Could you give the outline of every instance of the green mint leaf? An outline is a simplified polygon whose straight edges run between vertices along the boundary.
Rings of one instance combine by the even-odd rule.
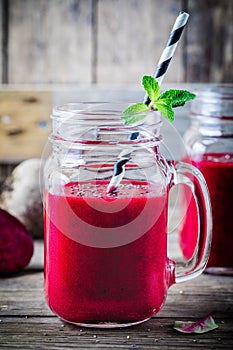
[[[138,103],[130,106],[124,110],[121,118],[125,120],[124,121],[126,125],[131,124],[138,122],[146,117],[146,112],[150,112],[150,108],[148,106],[143,103]]]
[[[172,107],[174,107],[183,106],[186,102],[195,98],[196,96],[196,95],[186,90],[178,90],[170,89],[161,94],[158,100],[163,99],[170,99]]]
[[[122,114],[122,118],[125,122],[125,124],[130,124],[138,122],[146,117],[146,112],[150,111],[153,107],[154,110],[159,110],[169,121],[174,122],[174,112],[172,108],[184,105],[187,101],[194,99],[196,95],[186,90],[179,90],[171,89],[166,91],[160,95],[160,89],[159,85],[157,81],[154,77],[150,76],[143,76],[142,83],[148,95],[151,102],[149,105],[150,107],[143,103],[138,103],[128,107]]]
[[[217,328],[218,328],[218,326],[215,322],[211,314],[197,322],[183,321],[175,321],[174,325],[174,329],[180,332],[185,333],[196,333],[200,334],[208,332]]]
[[[172,106],[170,100],[171,99],[167,99],[163,98],[165,99],[160,99],[155,101],[153,104],[153,108],[159,110],[161,114],[162,114],[171,122],[175,121],[174,120],[174,111],[172,110]]]
[[[160,93],[160,88],[158,83],[155,78],[154,78],[151,76],[143,76],[142,83],[142,84],[148,95],[151,101],[153,102],[159,97]]]
[[[122,116],[122,119],[124,119],[125,124],[128,125],[132,124],[137,123],[141,120],[145,118],[146,118],[146,114],[136,114],[138,115],[133,114],[130,116],[129,114],[126,118],[126,116]]]
[[[150,111],[150,108],[146,105],[143,103],[137,103],[135,104],[134,104],[130,106],[123,111],[123,116],[129,115],[131,114],[143,112],[147,112]]]

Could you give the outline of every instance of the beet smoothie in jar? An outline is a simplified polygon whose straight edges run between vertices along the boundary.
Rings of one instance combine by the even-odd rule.
[[[166,267],[169,262],[166,255],[167,245],[166,229],[167,215],[167,194],[158,196],[156,186],[140,182],[134,182],[124,181],[119,187],[117,195],[110,198],[106,196],[107,181],[99,181],[95,183],[81,183],[73,182],[66,185],[64,191],[64,196],[49,193],[47,200],[49,211],[46,216],[46,225],[50,235],[47,239],[47,248],[51,252],[46,262],[54,266],[47,271],[46,293],[49,304],[55,313],[64,319],[77,323],[104,324],[106,320],[114,322],[132,323],[149,318],[160,309],[166,295],[167,283],[171,283],[167,279]],[[109,248],[89,246],[75,241],[63,233],[65,229],[72,233],[72,226],[75,225],[75,230],[82,233],[94,246],[94,236],[92,228],[95,227],[95,231],[104,229],[111,234],[111,230],[120,230],[121,226],[128,226],[129,231],[134,220],[138,221],[138,229],[143,232],[146,225],[145,221],[152,221],[150,226],[143,236],[127,244]],[[153,224],[151,213],[158,217]],[[137,220],[139,215],[143,216],[141,220]]]
[[[45,280],[44,287],[46,300],[51,310],[63,320],[80,326],[104,328],[126,327],[146,321],[160,310],[165,301],[168,289],[174,283],[194,278],[204,270],[208,259],[211,236],[211,216],[208,193],[204,179],[197,169],[188,164],[169,162],[162,155],[159,148],[161,137],[160,133],[161,115],[154,111],[149,111],[146,120],[135,125],[129,126],[125,125],[121,117],[128,104],[106,103],[76,103],[55,107],[52,114],[53,130],[49,140],[53,149],[44,166],[44,216],[45,238]],[[196,219],[202,222],[195,255],[190,264],[180,265],[168,257],[167,247],[168,203],[170,189],[175,185],[186,183],[186,172],[195,178],[200,187],[200,194],[194,194],[197,201],[200,214]],[[121,168],[122,179],[113,193],[107,190],[112,179],[115,165]]]
[[[212,273],[233,274],[233,227],[232,220],[233,198],[233,188],[232,184],[233,178],[233,85],[227,85],[225,86],[216,86],[199,92],[196,99],[192,102],[191,115],[191,125],[184,137],[192,163],[195,166],[202,172],[207,183],[210,194],[213,219],[213,229],[211,251],[206,271]],[[196,214],[196,206],[192,198],[189,203],[188,212],[181,231],[180,240],[181,247],[186,258],[190,258],[193,252],[196,236],[196,226],[192,221]]]

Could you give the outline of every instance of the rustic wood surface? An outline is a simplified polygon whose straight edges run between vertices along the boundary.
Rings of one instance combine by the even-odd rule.
[[[195,0],[195,1],[186,1],[186,10],[191,14],[186,33],[186,73],[185,81],[214,82],[232,82],[233,75],[233,63],[232,58],[233,46],[232,48],[233,40],[232,34],[233,24],[233,2],[228,0],[212,1],[214,0]]]
[[[233,343],[233,277],[204,274],[193,280],[172,286],[169,291],[167,300],[164,307],[158,314],[146,323],[130,328],[114,330],[108,330],[86,329],[67,324],[57,318],[49,309],[46,304],[43,293],[43,241],[35,241],[35,254],[28,268],[17,275],[0,279],[0,348],[5,349],[128,349],[179,349],[183,350],[192,349],[233,349]],[[174,320],[188,320],[195,321],[215,310],[214,318],[219,328],[211,332],[200,335],[179,333],[173,329]]]
[[[3,9],[2,2],[0,2],[0,27],[2,30],[0,30],[0,42],[2,43],[1,47],[0,60],[0,80],[1,82],[5,81],[3,79],[3,73],[2,75],[3,67],[3,57],[4,53],[3,49],[4,47],[3,40]]]
[[[9,10],[9,66],[9,82],[56,82],[58,75],[60,83],[69,82],[91,82],[91,61],[92,39],[91,14],[91,0],[79,1],[36,1],[27,0],[21,1],[15,0],[11,0]]]
[[[101,83],[129,83],[134,82],[138,84],[141,76],[145,74],[153,74],[157,63],[167,40],[173,24],[180,9],[179,3],[177,7],[177,0],[171,0],[167,1],[161,0],[132,1],[118,0],[120,1],[111,0],[109,1],[99,1],[98,12],[98,40],[97,63],[97,81]],[[172,62],[171,67],[166,76],[166,81],[180,82],[184,80],[184,71],[182,59],[182,53],[183,37]]]
[[[0,38],[2,44],[0,50],[0,83],[94,83],[103,84],[130,83],[137,84],[142,74],[152,74],[164,47],[175,19],[181,9],[190,12],[190,18],[165,79],[166,82],[232,82],[232,23],[233,1],[227,0],[97,0],[0,0]]]
[[[0,154],[0,159],[10,162],[18,162],[24,159],[35,157],[40,157],[48,136],[50,128],[48,126],[50,122],[49,117],[51,112],[52,106],[51,94],[42,91],[40,92],[9,91],[0,91],[0,137],[1,141]]]

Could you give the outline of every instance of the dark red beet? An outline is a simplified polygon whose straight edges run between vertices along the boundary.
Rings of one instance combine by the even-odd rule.
[[[23,268],[29,263],[33,253],[33,240],[30,234],[22,223],[17,219],[6,211],[1,209],[0,210],[0,274],[7,274],[17,272]]]

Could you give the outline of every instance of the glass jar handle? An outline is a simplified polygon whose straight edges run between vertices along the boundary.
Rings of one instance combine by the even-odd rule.
[[[190,189],[197,206],[198,220],[198,237],[195,250],[193,256],[184,264],[176,262],[175,274],[176,282],[182,282],[195,277],[202,273],[207,263],[209,255],[211,242],[212,230],[212,217],[210,199],[208,189],[204,178],[200,171],[196,167],[184,162],[178,162],[175,166],[175,172],[174,185],[181,184],[187,185]]]

